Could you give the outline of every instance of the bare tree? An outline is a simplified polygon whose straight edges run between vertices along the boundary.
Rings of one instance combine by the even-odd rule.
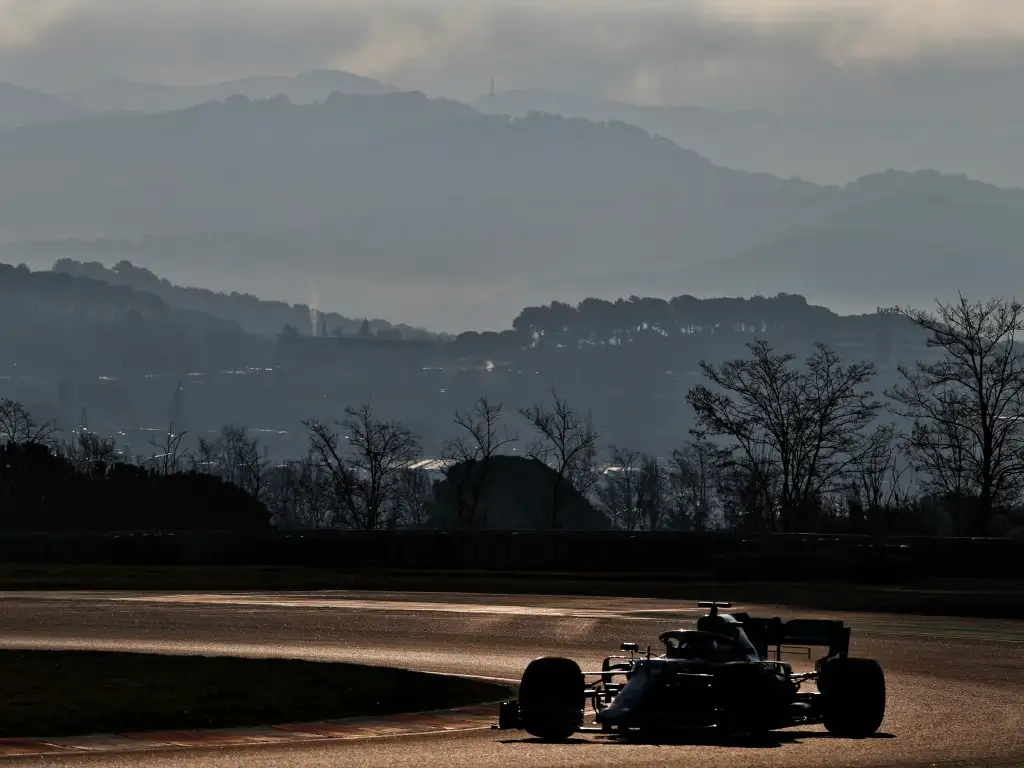
[[[310,420],[303,422],[309,432],[312,451],[320,468],[324,472],[337,521],[352,528],[373,529],[389,526],[399,512],[399,507],[406,484],[405,474],[421,453],[419,439],[400,422],[376,420],[368,403],[356,408],[345,408],[346,418],[336,425],[344,430],[342,434],[319,422]]]
[[[723,524],[729,529],[758,530],[771,530],[775,528],[778,515],[780,492],[779,473],[776,462],[766,449],[758,447],[751,456],[728,450],[723,451],[723,462],[715,476],[716,484],[715,494],[720,506]]]
[[[639,452],[612,445],[610,456],[611,466],[604,472],[603,481],[597,486],[596,495],[607,516],[619,527],[627,530],[658,529],[667,510],[666,488],[667,478],[656,458]]]
[[[668,478],[657,459],[653,456],[644,454],[641,458],[638,487],[638,498],[637,507],[646,527],[650,530],[657,530],[660,526],[668,508],[667,490]]]
[[[850,476],[847,503],[848,513],[855,525],[875,528],[882,524],[885,513],[902,510],[910,500],[910,484],[906,481],[911,466],[901,461],[896,431],[892,425],[882,425],[879,429],[871,450],[864,453],[855,460]]]
[[[616,526],[630,531],[642,528],[644,521],[640,506],[641,465],[642,458],[639,452],[612,445],[610,456],[611,466],[606,470],[603,482],[597,487],[596,495],[605,512]]]
[[[270,462],[263,454],[257,438],[251,437],[247,427],[233,424],[223,426],[216,441],[209,443],[200,442],[200,455],[208,459],[212,458],[212,464],[222,479],[241,487],[258,500],[263,500],[267,487]]]
[[[324,475],[311,451],[307,456],[300,460],[292,461],[271,469],[268,474],[267,493],[267,505],[279,526],[286,528],[301,528],[319,530],[331,527],[333,520],[333,511],[328,500],[328,490]]]
[[[182,443],[187,432],[175,433],[173,423],[168,426],[167,432],[162,437],[162,442],[155,437],[150,438],[150,444],[157,452],[153,453],[150,458],[141,460],[141,464],[163,475],[173,474],[181,470],[183,463],[189,459],[190,455],[188,451],[182,448]]]
[[[104,470],[117,460],[118,455],[115,441],[111,438],[105,438],[84,430],[78,433],[75,441],[66,443],[59,448],[59,455],[67,461],[78,471],[84,473],[93,473]]]
[[[56,435],[59,431],[54,422],[50,421],[41,424],[35,421],[29,412],[21,403],[5,397],[0,402],[0,443],[9,442],[17,444],[38,444],[50,446],[54,444]]]
[[[422,470],[410,469],[403,474],[396,504],[397,513],[394,518],[395,524],[413,527],[422,527],[429,524],[431,515],[431,504],[433,500],[433,484],[428,474]]]
[[[793,354],[776,354],[764,340],[748,344],[752,356],[729,361],[717,368],[702,361],[702,372],[714,389],[698,385],[686,397],[697,414],[698,426],[694,435],[732,438],[735,456],[768,499],[769,476],[777,477],[781,529],[791,531],[812,523],[822,496],[831,491],[848,475],[856,458],[872,448],[868,429],[882,406],[866,386],[875,374],[874,365],[866,361],[844,365],[836,353],[823,344],[817,344],[801,370],[792,366]]]
[[[902,308],[897,311],[930,334],[929,344],[942,352],[938,361],[919,361],[912,367],[900,366],[900,383],[888,393],[898,414],[913,420],[913,428],[905,444],[913,465],[927,475],[931,491],[946,495],[967,509],[962,510],[966,530],[979,535],[987,534],[995,506],[1019,501],[1024,483],[1024,354],[1015,337],[1024,327],[1024,305],[1014,299],[993,299],[984,303],[970,302],[961,295],[958,302],[946,304],[937,301],[937,313]]]
[[[506,446],[519,440],[506,429],[500,427],[503,405],[491,403],[486,397],[481,397],[472,409],[455,412],[454,423],[460,428],[460,434],[445,443],[442,453],[443,471],[453,490],[456,519],[461,526],[470,528],[478,526],[486,527],[486,521],[478,518],[495,456]]]
[[[573,487],[585,497],[590,498],[593,490],[602,477],[597,463],[598,453],[597,441],[599,436],[594,429],[592,415],[589,409],[583,421],[582,435],[592,435],[592,443],[583,450],[579,452],[569,468],[568,477]]]
[[[717,500],[716,490],[720,481],[720,469],[725,460],[722,450],[708,441],[694,441],[672,453],[673,470],[670,474],[672,493],[672,527],[689,530],[704,531],[710,528]]]
[[[531,423],[538,437],[527,449],[528,456],[554,470],[551,491],[551,500],[547,523],[552,528],[560,528],[563,494],[566,486],[571,486],[584,495],[589,493],[599,477],[596,467],[597,444],[598,434],[594,431],[590,414],[582,416],[552,390],[553,401],[550,407],[540,404],[521,409],[520,414]]]
[[[196,451],[193,464],[193,470],[207,474],[217,474],[221,473],[220,459],[223,449],[219,434],[213,441],[203,437],[198,437]]]

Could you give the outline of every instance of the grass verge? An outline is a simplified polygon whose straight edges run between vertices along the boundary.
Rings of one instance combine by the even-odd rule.
[[[3,681],[3,695],[0,699],[0,737],[50,737],[157,730],[238,727],[443,709],[494,701],[513,696],[512,689],[498,683],[389,668],[289,660],[72,651],[1,650],[0,677]]]

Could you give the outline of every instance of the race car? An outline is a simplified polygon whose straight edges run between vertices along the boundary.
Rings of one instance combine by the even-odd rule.
[[[544,741],[564,741],[580,731],[625,735],[642,732],[711,728],[731,736],[757,735],[796,725],[823,724],[830,733],[840,737],[863,738],[876,732],[885,718],[886,686],[882,667],[874,660],[848,657],[851,632],[842,621],[804,619],[756,618],[743,613],[720,613],[719,608],[732,608],[730,603],[698,602],[710,611],[696,622],[696,628],[665,631],[658,638],[666,646],[663,654],[641,653],[636,643],[623,643],[620,649],[630,655],[606,657],[599,672],[584,672],[573,659],[544,656],[531,662],[522,675],[517,700],[500,703],[498,729],[521,729]],[[783,652],[803,651],[810,660],[814,646],[828,649],[814,664],[813,671],[795,673],[791,664],[782,661]],[[593,724],[585,724],[588,701],[593,709]],[[814,681],[816,691],[803,689]]]

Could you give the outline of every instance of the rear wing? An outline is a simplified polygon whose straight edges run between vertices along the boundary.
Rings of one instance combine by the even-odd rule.
[[[742,625],[746,634],[762,659],[769,658],[770,648],[773,648],[776,660],[781,660],[782,646],[819,647],[828,648],[828,657],[844,657],[848,655],[851,635],[851,630],[838,620],[796,619],[784,622],[778,617],[768,619],[751,617],[740,614],[734,616]]]

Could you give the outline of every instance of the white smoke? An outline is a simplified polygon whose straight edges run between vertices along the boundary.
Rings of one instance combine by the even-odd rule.
[[[316,338],[319,335],[320,327],[320,308],[319,295],[315,283],[310,283],[310,292],[309,311],[311,326],[311,335]]]

